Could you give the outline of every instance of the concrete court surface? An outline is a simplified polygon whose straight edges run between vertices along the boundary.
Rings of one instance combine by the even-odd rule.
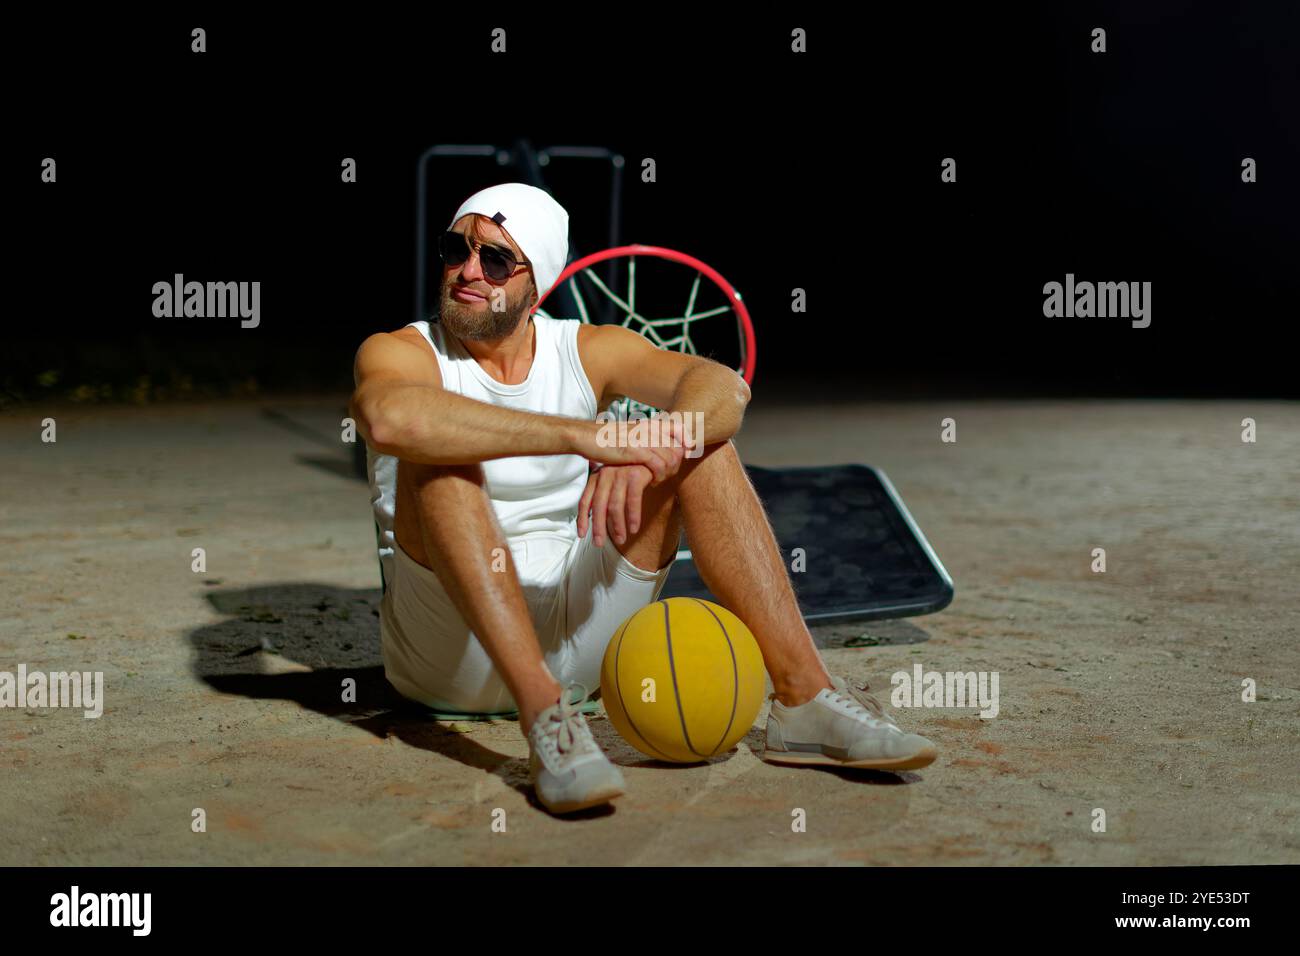
[[[344,395],[189,405],[27,408],[0,415],[1,669],[103,671],[107,704],[99,720],[60,709],[0,709],[0,864],[631,864],[1239,864],[1300,862],[1300,649],[1300,406],[1282,402],[1006,401],[797,404],[755,401],[737,443],[744,460],[763,465],[865,462],[885,469],[952,574],[958,594],[949,609],[926,618],[815,629],[828,665],[886,692],[895,670],[997,671],[1001,712],[987,721],[971,710],[896,710],[900,723],[937,741],[941,758],[923,771],[897,774],[770,766],[759,760],[766,707],[737,749],[702,766],[658,765],[624,744],[604,717],[591,722],[598,740],[624,769],[631,789],[612,809],[559,820],[540,811],[527,792],[527,747],[514,721],[447,725],[394,708],[379,666],[375,540],[364,486],[352,477],[338,427]],[[359,703],[340,703],[340,682],[349,675],[359,682]],[[57,418],[57,443],[40,442],[40,418]],[[940,442],[940,421],[956,419],[958,443]],[[1244,417],[1258,421],[1258,443],[1239,440]],[[192,548],[206,549],[207,572],[191,572]],[[1107,573],[1091,572],[1092,549],[1106,549]],[[806,811],[807,832],[791,832],[794,809]],[[1245,678],[1257,682],[1256,702],[1241,701]],[[206,833],[191,831],[195,808],[206,812]],[[1094,808],[1106,811],[1106,832],[1093,832]],[[506,833],[491,830],[495,809],[505,810]]]

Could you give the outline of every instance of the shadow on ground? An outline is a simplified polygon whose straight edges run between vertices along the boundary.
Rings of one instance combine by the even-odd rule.
[[[221,591],[220,580],[207,580],[209,603],[227,619],[190,632],[194,673],[219,693],[259,700],[283,700],[362,729],[382,739],[393,737],[412,747],[434,753],[497,776],[533,801],[526,760],[492,751],[464,733],[465,725],[439,718],[398,694],[384,677],[377,624],[381,591],[302,583]],[[812,629],[819,648],[914,643],[928,639],[924,631],[906,621],[880,621],[861,624],[825,625]],[[601,720],[592,727],[602,747],[622,766],[680,769],[694,765],[671,764],[643,757],[618,738],[612,726]],[[892,784],[907,782],[909,776],[855,770],[849,775],[856,781]],[[763,750],[763,731],[755,727],[742,741],[756,754]],[[345,700],[345,684],[354,680],[356,693]],[[711,762],[728,760],[732,753],[717,756]]]

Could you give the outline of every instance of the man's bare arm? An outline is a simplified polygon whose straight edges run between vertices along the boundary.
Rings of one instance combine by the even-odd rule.
[[[603,448],[599,443],[599,423],[503,408],[445,390],[435,358],[424,348],[388,332],[370,336],[359,349],[354,364],[355,388],[349,408],[360,432],[375,451],[419,464],[456,465],[514,456],[576,454],[607,463],[641,462],[654,467],[657,456],[645,448]]]
[[[638,333],[624,327],[612,326],[584,326],[579,329],[580,356],[595,389],[599,389],[602,403],[614,395],[624,395],[655,408],[683,414],[702,413],[704,426],[702,445],[724,441],[738,433],[751,394],[749,387],[741,375],[717,362],[701,357],[659,348]]]

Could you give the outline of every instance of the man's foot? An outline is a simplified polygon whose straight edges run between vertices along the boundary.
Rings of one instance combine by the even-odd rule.
[[[583,716],[571,702],[567,686],[558,703],[540,712],[528,734],[530,749],[530,779],[540,802],[553,813],[568,813],[605,803],[625,792],[625,782],[621,771],[609,761],[596,743]],[[580,685],[585,699],[587,695],[586,688]]]
[[[831,676],[834,689],[823,689],[810,701],[795,707],[785,706],[771,694],[772,705],[768,718],[763,759],[769,762],[794,765],[823,765],[896,771],[916,769],[929,765],[937,758],[937,747],[927,738],[901,731],[876,698],[838,676]]]

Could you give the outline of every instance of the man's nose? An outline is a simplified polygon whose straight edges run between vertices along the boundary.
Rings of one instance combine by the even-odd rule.
[[[471,249],[470,254],[466,261],[460,266],[460,274],[464,284],[468,284],[475,281],[480,281],[485,279],[478,253],[476,249]]]

